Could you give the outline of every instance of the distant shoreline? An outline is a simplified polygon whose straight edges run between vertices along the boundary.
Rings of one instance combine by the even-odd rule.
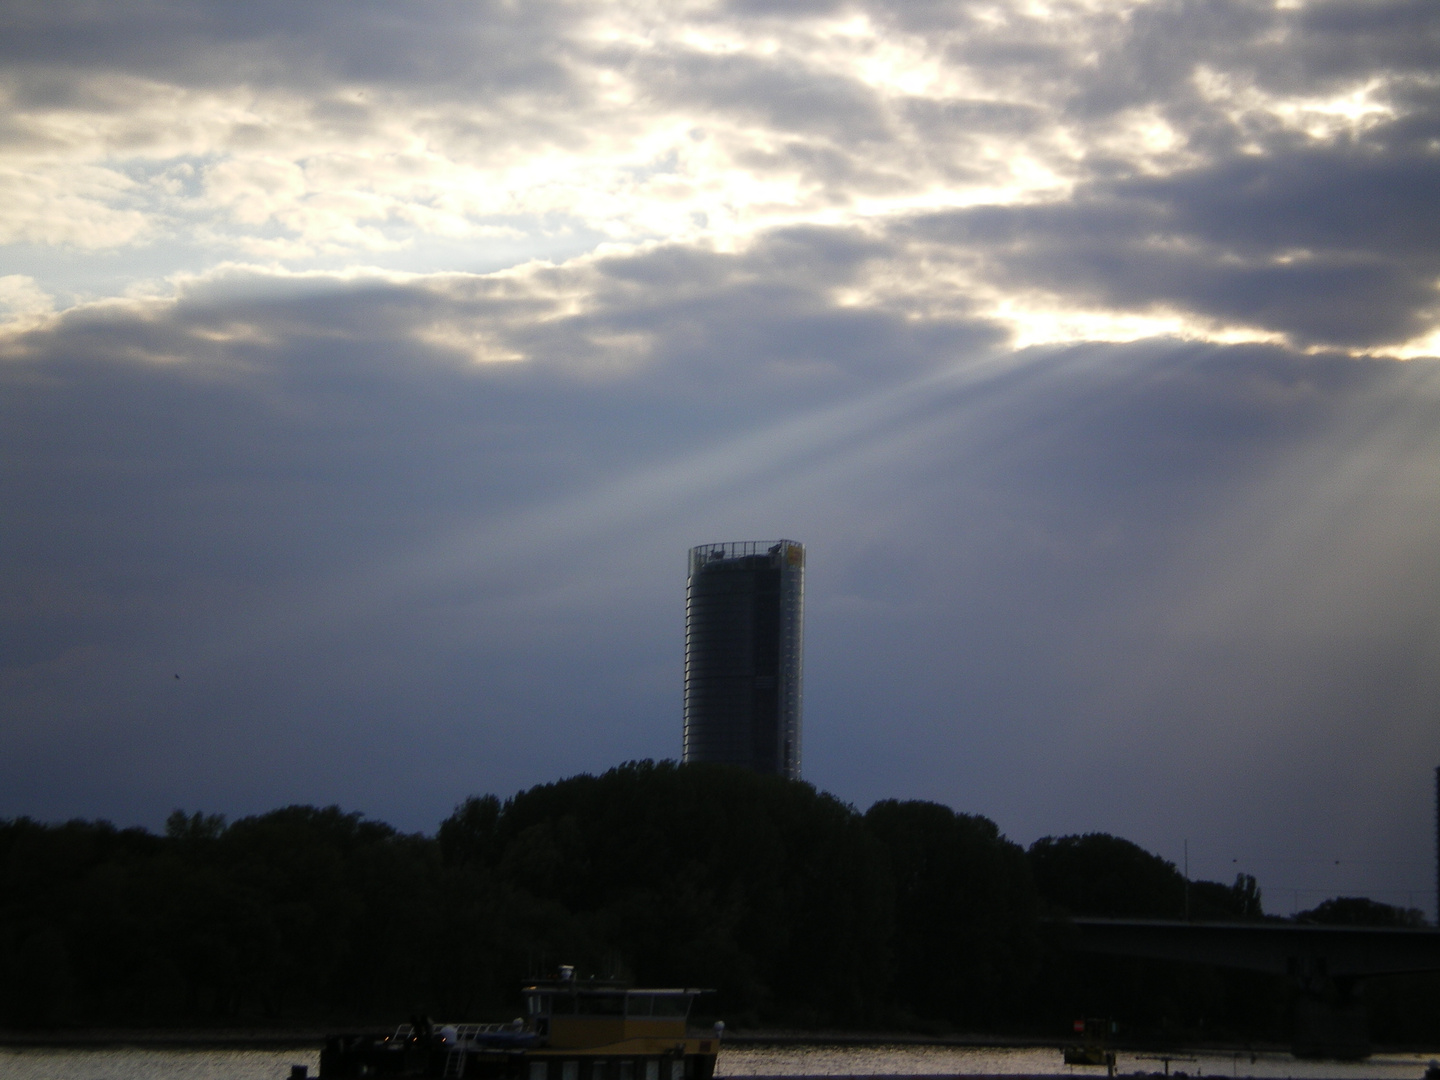
[[[73,1049],[127,1047],[182,1049],[320,1049],[330,1033],[383,1030],[389,1025],[338,1024],[328,1028],[284,1029],[253,1028],[223,1029],[84,1029],[33,1031],[0,1030],[0,1048],[64,1048]],[[992,1048],[1061,1048],[1068,1040],[1045,1037],[972,1033],[934,1035],[906,1032],[799,1031],[778,1029],[725,1031],[724,1043],[739,1046],[922,1046]],[[1120,1041],[1113,1048],[1132,1052],[1189,1051],[1286,1053],[1289,1046],[1277,1044],[1187,1044],[1183,1049]],[[1376,1047],[1376,1053],[1412,1053],[1411,1048]]]
[[[166,1029],[77,1029],[58,1031],[22,1031],[0,1030],[0,1048],[58,1048],[75,1049],[129,1047],[176,1049],[257,1049],[322,1048],[327,1032],[312,1030],[296,1031],[261,1029],[180,1030]]]

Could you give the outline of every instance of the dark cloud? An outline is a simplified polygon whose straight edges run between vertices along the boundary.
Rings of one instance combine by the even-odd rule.
[[[63,7],[21,0],[7,5],[0,21],[0,58],[15,71],[48,65],[92,73],[108,71],[172,78],[196,87],[242,82],[308,88],[337,80],[413,86],[462,78],[475,88],[540,90],[564,85],[568,80],[546,46],[581,14],[563,2],[524,4],[446,1],[402,8],[384,2],[292,4],[264,2],[243,5],[169,0],[129,0],[119,3],[79,3]],[[43,79],[30,103],[59,104],[67,83]]]
[[[1293,15],[1306,74],[1345,78],[1377,70],[1423,77],[1427,83],[1433,73],[1435,49],[1440,48],[1440,13],[1423,0],[1391,0],[1357,5],[1336,0],[1301,5]]]
[[[875,89],[855,79],[842,78],[824,70],[808,71],[761,56],[743,53],[714,56],[693,52],[667,55],[663,64],[643,65],[638,69],[649,92],[669,106],[689,107],[760,122],[764,127],[800,135],[816,135],[853,143],[888,142],[895,137]]]
[[[1238,254],[1263,257],[1302,251],[1323,255],[1372,256],[1431,274],[1440,244],[1440,213],[1428,195],[1440,182],[1440,160],[1433,154],[1373,154],[1362,148],[1347,150],[1302,148],[1268,155],[1263,159],[1241,158],[1163,179],[1131,180],[1113,186],[1114,197],[1161,210],[1173,232],[1221,245]]]
[[[153,0],[57,5],[18,0],[0,18],[0,51],[14,71],[34,71],[28,104],[60,104],[89,85],[39,75],[37,70],[122,71],[205,86],[240,81],[314,89],[324,82],[389,85],[409,93],[427,87],[530,93],[573,88],[571,65],[583,58],[636,68],[647,85],[668,102],[694,102],[756,115],[778,130],[843,132],[850,138],[883,139],[889,125],[874,90],[817,65],[808,70],[787,52],[731,51],[716,53],[664,43],[642,50],[610,40],[598,45],[585,41],[584,30],[596,23],[594,11],[562,2],[526,4],[441,2],[401,8],[382,2],[287,4],[176,3]],[[785,5],[782,18],[766,19],[764,5],[735,5],[693,15],[691,26],[741,33],[747,25],[781,40],[801,40],[807,21],[859,14],[891,33],[933,38],[954,63],[989,73],[1000,82],[991,89],[1052,88],[1051,100],[1078,115],[1110,113],[1139,106],[1190,107],[1196,102],[1195,74],[1203,68],[1249,79],[1274,92],[1317,93],[1366,76],[1427,77],[1440,36],[1440,18],[1427,0],[1309,3],[1285,10],[1256,0],[1166,0],[1104,11],[1058,6],[1048,17],[951,3]]]
[[[1131,178],[1088,186],[1067,203],[1013,208],[980,208],[921,218],[905,227],[908,235],[954,245],[957,255],[977,254],[986,261],[986,277],[1045,289],[1095,306],[1134,311],[1161,304],[1216,320],[1279,333],[1304,346],[1363,348],[1393,346],[1420,336],[1434,325],[1437,311],[1436,279],[1440,276],[1440,211],[1428,193],[1440,186],[1440,162],[1432,155],[1374,155],[1363,150],[1301,148],[1259,157],[1245,156],[1164,177]]]

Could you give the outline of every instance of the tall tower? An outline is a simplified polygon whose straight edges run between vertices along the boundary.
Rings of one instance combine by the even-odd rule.
[[[753,541],[708,544],[690,548],[686,606],[683,761],[739,765],[793,779],[800,778],[804,546],[782,539],[777,542]]]

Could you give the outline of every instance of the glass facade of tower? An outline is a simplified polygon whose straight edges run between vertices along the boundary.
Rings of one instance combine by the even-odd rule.
[[[753,541],[706,544],[690,549],[686,610],[683,761],[740,765],[765,773],[799,779],[801,739],[804,547],[799,543],[783,539],[777,542]]]

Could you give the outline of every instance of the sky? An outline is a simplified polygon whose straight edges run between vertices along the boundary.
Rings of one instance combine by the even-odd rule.
[[[331,804],[428,833],[464,798],[679,754],[685,551],[704,542],[790,537],[807,545],[804,778],[861,809],[882,798],[928,799],[992,818],[1011,839],[1111,831],[1215,881],[1251,872],[1280,914],[1349,894],[1435,911],[1435,773],[1440,747],[1440,11],[1434,0],[988,0],[648,2],[3,0],[0,35],[0,817],[101,818],[158,829],[174,808],[240,817],[293,803]]]

